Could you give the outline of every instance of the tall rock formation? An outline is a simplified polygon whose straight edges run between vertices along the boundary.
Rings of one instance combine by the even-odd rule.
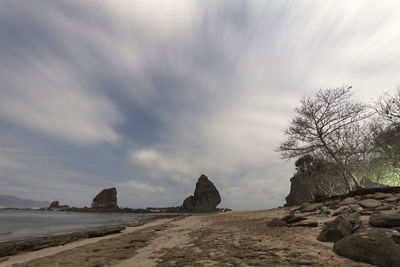
[[[93,209],[104,210],[118,210],[119,208],[117,204],[117,193],[116,188],[112,188],[104,189],[93,199],[92,206]]]
[[[198,180],[196,184],[194,195],[189,197],[184,200],[182,207],[183,211],[194,212],[206,212],[213,211],[217,210],[217,205],[220,204],[221,200],[220,194],[212,182],[208,178],[207,176],[202,174]]]

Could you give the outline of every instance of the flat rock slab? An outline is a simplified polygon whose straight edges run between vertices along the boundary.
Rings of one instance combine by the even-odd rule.
[[[389,193],[386,193],[378,192],[376,193],[375,193],[373,197],[376,199],[385,199],[393,197],[393,195]]]
[[[287,225],[290,227],[318,227],[318,222],[312,221],[308,222],[301,222],[293,224]]]
[[[393,197],[395,196],[387,198],[386,197],[385,202],[398,202],[399,200],[399,198],[397,197]]]
[[[286,220],[285,221],[290,224],[297,223],[301,221],[307,220],[307,218],[302,216],[294,216]]]
[[[280,220],[282,219],[277,218],[273,218],[267,225],[269,227],[279,227],[288,226],[288,224],[284,221]]]
[[[333,251],[339,255],[353,260],[367,263],[383,267],[398,267],[400,262],[400,246],[396,244],[392,238],[388,237],[386,233],[382,230],[372,230],[374,231],[362,232],[358,232],[339,240],[334,244]]]
[[[358,204],[364,208],[376,208],[382,206],[382,203],[381,202],[374,199],[363,199],[365,200],[361,200]]]
[[[395,227],[400,226],[400,214],[375,214],[371,216],[369,220],[369,224],[376,227]]]
[[[357,203],[357,200],[355,198],[349,197],[347,198],[346,198],[341,202],[339,203],[342,205],[349,205]]]
[[[325,205],[321,203],[314,203],[309,205],[302,210],[305,212],[311,212],[315,211]]]

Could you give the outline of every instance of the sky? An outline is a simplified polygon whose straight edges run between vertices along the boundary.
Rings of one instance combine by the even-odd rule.
[[[290,179],[295,171],[293,161],[282,160],[276,149],[284,139],[284,132],[302,96],[312,96],[319,89],[352,84],[355,97],[362,101],[372,101],[384,93],[394,91],[400,83],[400,2],[367,0],[285,1],[174,0],[106,1],[0,0],[0,193],[35,200],[58,201],[75,206],[89,206],[93,197],[103,188],[117,187],[119,206],[131,208],[177,206],[194,191],[195,183],[201,174],[206,174],[219,190],[222,200],[220,207],[239,209],[263,209],[283,205],[290,188]]]

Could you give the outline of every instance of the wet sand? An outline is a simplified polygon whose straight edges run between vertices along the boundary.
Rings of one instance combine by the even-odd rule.
[[[318,242],[316,238],[321,229],[323,222],[331,218],[311,214],[308,218],[319,222],[319,227],[315,228],[301,227],[290,228],[286,227],[268,228],[267,224],[273,217],[281,217],[288,211],[283,208],[258,211],[236,211],[224,213],[195,215],[189,216],[157,220],[138,227],[131,227],[118,234],[74,242],[64,246],[49,248],[10,257],[7,261],[0,263],[0,266],[122,266],[289,266],[372,266],[367,264],[356,262],[336,255],[332,250],[333,243]]]

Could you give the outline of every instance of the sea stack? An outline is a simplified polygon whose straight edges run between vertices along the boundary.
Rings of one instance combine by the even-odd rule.
[[[194,196],[190,196],[184,200],[182,207],[182,211],[193,212],[208,212],[217,210],[217,205],[220,204],[221,200],[220,194],[212,182],[208,178],[206,175],[202,174],[198,180],[196,184],[195,193],[194,191]]]
[[[116,188],[112,188],[104,189],[93,199],[92,206],[93,209],[104,210],[118,210],[119,208],[117,204],[117,193]]]

